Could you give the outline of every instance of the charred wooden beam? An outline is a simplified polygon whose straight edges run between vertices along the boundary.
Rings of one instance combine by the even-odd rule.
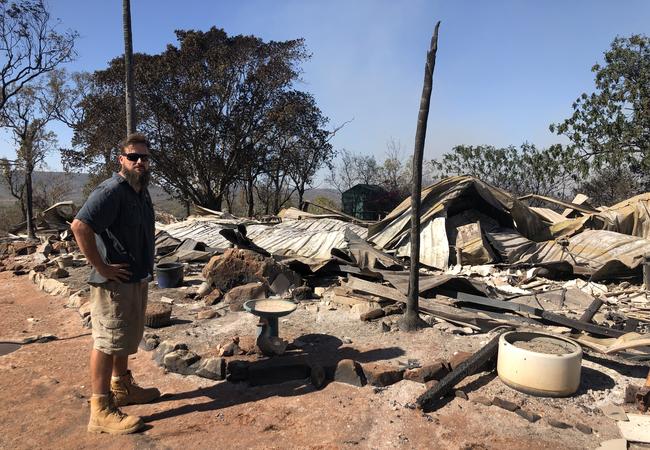
[[[506,330],[500,332],[482,348],[458,366],[448,374],[438,383],[430,389],[423,393],[416,401],[418,407],[426,411],[431,411],[436,407],[440,399],[448,393],[461,381],[465,378],[476,373],[488,363],[493,358],[497,355],[500,335]]]
[[[590,323],[592,319],[597,312],[603,304],[603,301],[599,298],[595,298],[589,306],[584,312],[580,318],[579,321],[587,323]]]

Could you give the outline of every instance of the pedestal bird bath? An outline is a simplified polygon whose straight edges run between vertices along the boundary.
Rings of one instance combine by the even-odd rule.
[[[244,307],[248,312],[261,318],[261,325],[258,331],[258,336],[277,337],[279,332],[278,318],[289,314],[297,309],[297,304],[289,301],[277,299],[263,299],[261,300],[250,300],[244,303]]]

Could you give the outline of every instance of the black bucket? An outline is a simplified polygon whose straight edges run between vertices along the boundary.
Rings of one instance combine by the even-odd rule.
[[[156,274],[158,286],[161,288],[174,288],[179,286],[183,281],[183,264],[179,263],[164,263],[156,265]]]

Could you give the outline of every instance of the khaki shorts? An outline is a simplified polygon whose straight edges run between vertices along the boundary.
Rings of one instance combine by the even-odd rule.
[[[126,283],[120,283],[111,281],[98,286],[91,286],[90,298],[92,329],[92,334],[94,342],[94,348],[106,354],[122,356],[136,353],[144,331],[144,319],[147,302],[148,282]]]

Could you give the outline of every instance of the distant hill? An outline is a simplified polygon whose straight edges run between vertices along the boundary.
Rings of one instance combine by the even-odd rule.
[[[88,180],[88,174],[82,173],[48,172],[34,172],[33,177],[33,184],[57,182],[56,180],[66,177],[71,186],[70,192],[64,200],[71,200],[79,207],[85,199],[83,195],[84,187]],[[150,191],[154,205],[159,209],[173,214],[177,216],[182,216],[185,210],[184,206],[179,202],[171,197],[162,189],[155,185],[150,187]],[[341,198],[339,192],[333,189],[319,188],[305,191],[305,199],[311,201],[319,197],[325,197],[331,200],[337,205],[341,205]],[[14,204],[15,200],[11,195],[9,190],[5,183],[0,182],[0,205]]]

